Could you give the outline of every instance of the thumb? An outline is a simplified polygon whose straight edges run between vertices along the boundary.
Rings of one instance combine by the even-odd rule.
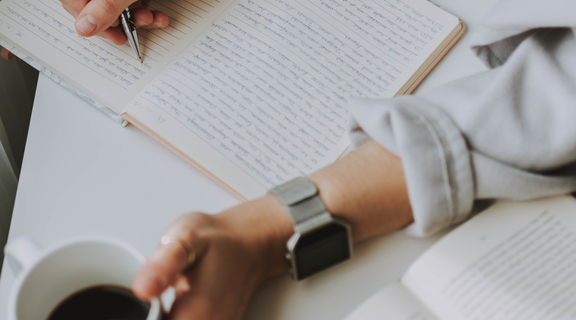
[[[82,36],[89,37],[100,33],[112,25],[126,8],[137,0],[90,0],[77,17],[75,27],[76,25],[76,31]]]

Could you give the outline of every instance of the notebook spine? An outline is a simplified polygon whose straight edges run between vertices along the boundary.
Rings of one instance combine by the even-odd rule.
[[[103,105],[94,100],[72,85],[67,82],[63,79],[51,71],[46,68],[36,61],[19,50],[15,47],[7,43],[2,39],[0,37],[0,45],[11,52],[16,56],[37,70],[41,73],[54,81],[69,91],[88,103],[88,104],[102,112],[115,121],[121,124],[123,123],[122,117]]]

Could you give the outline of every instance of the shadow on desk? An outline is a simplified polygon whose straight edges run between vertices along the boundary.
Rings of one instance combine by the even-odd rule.
[[[38,71],[17,58],[9,61],[0,58],[0,247],[4,248],[8,234],[16,192],[18,179],[23,158],[26,140],[38,77]],[[0,270],[2,269],[3,256],[3,249],[0,253]]]

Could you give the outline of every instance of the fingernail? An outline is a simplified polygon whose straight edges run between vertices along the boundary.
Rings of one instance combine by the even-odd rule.
[[[97,27],[97,25],[95,19],[90,15],[85,15],[76,22],[76,27],[81,31],[86,34],[89,34],[93,32]]]

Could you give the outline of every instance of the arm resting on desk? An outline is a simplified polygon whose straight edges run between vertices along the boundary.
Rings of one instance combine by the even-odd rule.
[[[529,38],[524,34],[486,46],[483,52],[491,50],[499,55],[488,60],[500,60],[501,64],[488,71],[465,78],[416,96],[404,96],[393,99],[357,99],[351,103],[354,122],[352,136],[359,145],[369,136],[402,159],[415,222],[407,229],[412,234],[426,236],[467,219],[475,206],[484,200],[501,199],[530,199],[573,192],[576,188],[576,127],[573,122],[576,117],[575,101],[576,63],[572,55],[576,48],[576,37],[572,28],[544,28],[530,31]],[[509,50],[507,55],[503,53],[504,48]]]
[[[167,231],[167,235],[181,238],[190,243],[198,258],[192,267],[186,270],[187,254],[183,247],[175,245],[163,246],[153,253],[134,281],[133,288],[139,296],[146,299],[156,296],[173,283],[183,294],[176,302],[172,313],[175,319],[241,319],[250,298],[257,287],[266,279],[286,271],[287,265],[285,258],[287,240],[293,232],[292,223],[282,204],[274,196],[268,195],[257,200],[242,204],[216,215],[194,213],[183,216]],[[398,158],[374,142],[368,142],[343,159],[313,174],[309,177],[318,187],[322,199],[329,211],[349,222],[352,227],[355,242],[404,227],[412,221],[411,210],[404,181],[401,162]]]

